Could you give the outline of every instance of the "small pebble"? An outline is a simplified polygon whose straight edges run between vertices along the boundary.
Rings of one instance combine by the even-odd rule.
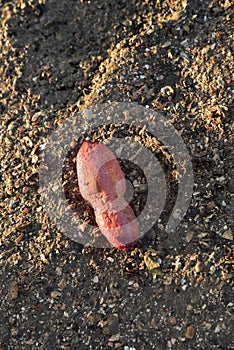
[[[119,341],[120,337],[120,334],[117,334],[113,335],[108,339],[109,341],[114,342]]]
[[[58,291],[52,291],[50,294],[51,298],[54,298],[52,299],[59,297],[61,297],[62,294]]]
[[[112,263],[114,262],[114,259],[111,257],[107,257],[107,260]]]
[[[171,41],[168,41],[164,42],[161,46],[162,48],[166,48],[170,46],[171,45]]]
[[[188,326],[186,330],[185,337],[188,339],[193,339],[195,332],[193,327],[192,326]]]
[[[95,283],[98,283],[99,281],[99,280],[98,276],[93,276],[95,277],[91,280]]]
[[[210,330],[212,325],[210,325],[212,324],[208,322],[206,323],[205,324],[205,328],[208,332]]]
[[[231,230],[227,230],[223,233],[222,237],[225,239],[229,240],[233,240],[233,235]]]
[[[58,288],[60,289],[64,289],[66,286],[66,280],[64,277],[58,284]]]
[[[62,275],[62,269],[60,267],[56,267],[55,271],[57,275]]]
[[[186,238],[186,242],[188,243],[192,240],[193,236],[193,232],[189,231],[188,233],[187,231]]]

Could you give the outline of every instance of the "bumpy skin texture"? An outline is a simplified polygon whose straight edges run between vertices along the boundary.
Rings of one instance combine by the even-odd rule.
[[[79,187],[81,195],[90,203],[94,210],[96,221],[101,231],[112,245],[119,249],[124,250],[132,248],[139,238],[139,231],[135,215],[132,209],[126,201],[124,197],[126,190],[126,186],[125,177],[115,156],[109,148],[103,144],[99,143],[92,143],[85,140],[77,155],[77,170]]]

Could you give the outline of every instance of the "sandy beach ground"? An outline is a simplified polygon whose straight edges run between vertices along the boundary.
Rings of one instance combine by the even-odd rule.
[[[233,333],[233,192],[233,6],[230,0],[155,0],[131,1],[107,0],[98,1],[64,0],[2,0],[0,6],[1,13],[0,36],[0,286],[0,350],[18,349],[139,350],[151,349],[196,350],[234,350]],[[168,233],[160,220],[146,233],[133,250],[121,251],[114,248],[99,249],[73,240],[54,224],[43,204],[39,175],[44,145],[53,131],[95,104],[134,103],[146,110],[152,110],[168,118],[189,152],[193,175],[193,193],[186,212],[173,232]],[[146,186],[143,174],[133,163],[120,163],[135,195],[132,205],[136,214],[141,211],[150,190]],[[168,153],[161,153],[160,158],[167,176],[167,204],[165,212],[169,213],[178,193],[178,184],[173,182],[173,169],[165,158]],[[81,217],[96,225],[92,209],[81,199],[76,184],[66,196],[75,214],[76,200],[84,206]],[[151,143],[147,141],[147,130],[139,128],[132,131],[127,128],[121,133],[128,132],[152,151]],[[108,134],[104,127],[89,136],[95,140]],[[74,163],[70,156],[69,170],[74,177]],[[76,152],[80,143],[72,143],[70,148]]]

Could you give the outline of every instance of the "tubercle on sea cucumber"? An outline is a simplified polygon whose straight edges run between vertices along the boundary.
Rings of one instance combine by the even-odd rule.
[[[134,213],[131,207],[126,201],[124,197],[126,188],[125,176],[113,152],[105,144],[84,141],[77,155],[77,168],[78,182],[81,195],[90,203],[94,210],[96,221],[101,231],[112,245],[121,250],[125,250],[133,248],[139,237],[139,231],[137,221]]]

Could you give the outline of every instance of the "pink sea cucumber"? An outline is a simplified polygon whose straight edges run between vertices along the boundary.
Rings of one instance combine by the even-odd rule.
[[[90,203],[94,210],[96,221],[101,231],[112,245],[121,250],[126,250],[132,248],[139,238],[139,231],[135,215],[131,207],[126,201],[124,197],[126,190],[126,183],[124,174],[113,152],[103,144],[84,141],[77,155],[77,166],[78,182],[81,195]]]

